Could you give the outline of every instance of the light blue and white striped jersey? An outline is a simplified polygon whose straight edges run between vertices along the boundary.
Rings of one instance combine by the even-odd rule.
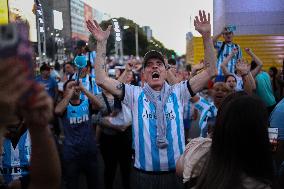
[[[232,43],[225,43],[224,48],[219,57],[217,60],[217,64],[216,64],[218,72],[218,75],[223,75],[221,67],[221,65],[224,59],[231,53],[234,48],[238,48],[239,49],[238,54],[237,54],[234,56],[233,57],[228,64],[228,68],[229,72],[234,74],[235,72],[235,65],[238,59],[241,58],[242,58],[242,52],[240,46],[236,44]],[[223,43],[222,41],[218,41],[214,46],[217,51],[217,55],[221,48]]]
[[[3,177],[5,181],[5,183],[8,183],[14,180],[18,179],[23,176],[29,174],[29,170],[28,169],[30,164],[31,146],[30,135],[28,131],[26,131],[20,138],[20,139],[15,149],[13,148],[11,140],[5,138],[3,143],[3,147],[2,154],[0,160],[0,172]]]
[[[180,155],[183,153],[185,145],[183,120],[184,112],[184,106],[190,98],[190,94],[187,85],[188,81],[184,81],[173,86],[173,90],[164,108],[167,123],[166,130],[166,137],[169,145],[163,149],[158,148],[156,143],[157,135],[157,126],[156,109],[153,103],[148,100],[142,88],[138,86],[129,85],[125,85],[125,96],[123,102],[125,104],[132,110],[133,141],[135,152],[135,161],[134,166],[139,169],[146,171],[164,171],[175,170],[176,166],[176,162]]]
[[[244,85],[242,77],[235,74],[232,74],[235,76],[236,80],[236,85],[235,90],[238,91],[243,91],[244,89]]]
[[[217,109],[215,105],[213,103],[208,101],[204,98],[200,96],[198,101],[194,103],[195,108],[199,111],[200,115],[199,126],[201,130],[200,136],[203,137],[207,137],[208,125],[208,119],[211,118],[215,118],[217,115]]]

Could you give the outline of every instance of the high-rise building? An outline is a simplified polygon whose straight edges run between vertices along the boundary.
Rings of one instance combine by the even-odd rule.
[[[99,22],[102,21],[105,14],[91,6],[80,0],[49,0],[47,1],[43,0],[39,0],[42,5],[45,25],[46,44],[47,48],[47,54],[54,59],[62,59],[60,54],[69,54],[73,51],[77,41],[82,40],[88,41],[90,33],[88,31],[86,27],[86,20],[91,19],[95,19]],[[53,56],[56,54],[57,58]]]

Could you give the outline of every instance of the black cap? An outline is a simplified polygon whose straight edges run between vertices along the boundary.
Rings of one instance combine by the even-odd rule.
[[[77,48],[81,49],[81,48],[86,46],[86,42],[84,40],[81,40],[77,41],[77,47],[76,45]]]
[[[165,66],[164,58],[162,54],[163,53],[159,53],[161,52],[154,50],[150,50],[152,51],[148,51],[144,56],[143,67],[145,68],[149,59],[155,58],[161,60]]]

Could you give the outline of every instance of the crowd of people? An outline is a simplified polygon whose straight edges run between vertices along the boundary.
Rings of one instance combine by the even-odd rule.
[[[87,188],[97,188],[98,179],[103,177],[105,189],[113,189],[118,167],[120,171],[122,187],[126,189],[134,188],[141,189],[165,189],[188,188],[204,189],[219,188],[223,189],[232,188],[284,188],[284,107],[283,90],[284,84],[283,71],[273,67],[267,72],[262,69],[264,62],[248,46],[243,49],[252,59],[251,63],[244,59],[241,47],[233,42],[234,32],[228,26],[212,38],[211,31],[210,15],[200,10],[199,15],[195,17],[194,23],[195,29],[201,34],[204,47],[204,59],[193,65],[185,65],[173,58],[168,59],[160,52],[153,50],[147,52],[143,58],[129,57],[122,64],[106,56],[106,46],[111,30],[111,26],[103,30],[95,20],[88,20],[86,26],[97,42],[95,51],[91,51],[84,41],[78,41],[74,56],[84,56],[88,64],[79,72],[75,60],[61,64],[57,63],[54,68],[45,62],[40,68],[40,74],[34,78],[36,83],[30,82],[29,75],[24,68],[15,64],[18,60],[14,58],[1,60],[0,69],[0,129],[1,137],[0,188],[57,188],[76,189],[81,188],[81,175],[85,175]],[[102,155],[104,167],[104,175],[98,174],[98,152]],[[198,128],[198,134],[194,137],[190,137],[193,126]],[[32,91],[33,95],[27,95],[28,91]],[[218,41],[222,35],[224,41]]]

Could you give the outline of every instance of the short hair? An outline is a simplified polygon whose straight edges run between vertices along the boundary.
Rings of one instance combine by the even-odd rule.
[[[40,68],[40,72],[44,71],[48,71],[52,68],[47,64],[45,63],[44,62]]]
[[[66,81],[63,86],[63,91],[65,91],[68,84],[69,83],[72,81],[76,81],[74,79],[70,79]]]

